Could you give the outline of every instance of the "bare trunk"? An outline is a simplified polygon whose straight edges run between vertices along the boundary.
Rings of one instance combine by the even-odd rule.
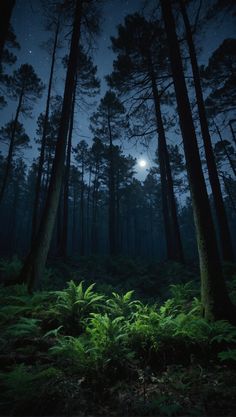
[[[45,266],[51,241],[54,225],[58,207],[63,176],[68,131],[73,94],[74,89],[75,77],[77,66],[78,48],[80,36],[81,10],[81,0],[77,0],[75,10],[73,28],[67,72],[65,86],[61,118],[55,155],[45,208],[43,214],[37,235],[34,241],[34,243],[22,269],[21,274],[21,280],[28,283],[29,290],[31,292],[36,283],[38,285],[43,273]]]
[[[84,213],[84,157],[82,153],[82,162],[81,160],[82,166],[82,173],[81,184],[80,203],[80,256],[84,256],[85,254],[85,237]]]
[[[53,78],[55,63],[55,58],[58,41],[58,38],[60,23],[58,18],[54,41],[52,57],[50,75],[47,95],[46,108],[43,125],[43,130],[42,135],[40,152],[38,168],[36,183],[34,203],[33,211],[32,224],[31,243],[33,244],[34,239],[38,228],[39,220],[39,215],[40,195],[42,178],[43,172],[43,168],[45,157],[45,151],[47,136],[50,105],[51,94]]]
[[[109,251],[111,256],[115,255],[117,251],[116,228],[116,218],[115,197],[115,189],[114,166],[114,159],[113,150],[112,135],[109,114],[108,117],[109,139]]]
[[[90,240],[90,232],[89,234],[90,226],[90,202],[91,184],[92,166],[90,166],[89,169],[89,174],[88,189],[87,196],[86,213],[86,233],[87,249],[90,254],[90,249],[91,245]]]
[[[98,245],[98,241],[97,243],[98,238],[97,225],[97,214],[98,186],[98,167],[96,167],[94,182],[92,196],[92,210],[91,229],[91,248],[92,254],[93,254],[97,253]]]
[[[179,0],[186,31],[187,41],[189,50],[194,82],[199,116],[202,135],[205,150],[205,154],[211,187],[218,227],[219,231],[222,254],[224,261],[234,261],[234,256],[232,244],[229,227],[219,180],[216,163],[213,150],[205,108],[201,85],[201,82],[194,43],[193,41],[191,27],[183,0]]]
[[[162,118],[160,102],[158,90],[155,78],[153,71],[151,71],[152,87],[155,109],[158,134],[158,152],[161,177],[162,201],[162,206],[165,230],[166,234],[167,250],[168,259],[183,263],[184,261],[183,251],[177,215],[177,210],[174,192],[173,182],[167,146],[164,127]]]
[[[70,126],[68,138],[67,152],[66,161],[66,165],[64,179],[64,183],[63,206],[63,210],[62,229],[60,245],[59,249],[59,253],[63,258],[67,258],[68,235],[68,222],[69,206],[68,208],[69,200],[69,186],[70,172],[71,158],[72,142],[72,138],[74,123],[74,111],[75,105],[76,87],[73,95],[73,99],[71,113]]]
[[[203,314],[208,320],[225,319],[235,322],[235,309],[229,299],[223,277],[217,245],[215,232],[207,192],[201,164],[197,141],[184,74],[179,45],[176,33],[175,22],[172,12],[170,0],[160,0],[169,46],[170,58],[175,89],[180,123],[183,139],[190,188],[193,208],[200,265],[201,283],[201,298],[203,306]]]

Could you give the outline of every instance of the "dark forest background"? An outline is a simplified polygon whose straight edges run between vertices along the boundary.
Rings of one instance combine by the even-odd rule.
[[[0,375],[3,399],[0,409],[13,415],[54,415],[58,413],[77,414],[80,406],[85,414],[107,415],[115,410],[116,415],[157,415],[180,416],[187,410],[192,415],[232,415],[236,408],[235,387],[236,300],[235,267],[236,245],[236,126],[235,103],[236,70],[235,5],[232,0],[175,0],[143,1],[61,0],[28,2],[31,11],[36,5],[42,27],[38,27],[37,51],[30,62],[22,62],[21,45],[25,41],[18,33],[17,15],[29,24],[20,0],[2,0],[0,6],[0,103],[2,119],[0,130],[0,245],[1,297],[0,319],[4,328],[0,343],[0,362],[5,370]],[[111,33],[106,29],[108,20],[114,26]],[[232,25],[232,36],[225,36]],[[133,300],[133,289],[140,300]],[[219,41],[212,41],[213,32]],[[109,49],[104,47],[108,37]],[[41,66],[45,75],[40,78]],[[38,46],[42,43],[42,56]]]

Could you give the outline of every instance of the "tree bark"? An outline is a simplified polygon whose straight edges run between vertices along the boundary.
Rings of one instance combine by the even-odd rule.
[[[80,256],[84,256],[85,254],[85,237],[84,210],[84,166],[85,162],[84,159],[84,155],[82,151],[81,158],[81,183],[80,202]]]
[[[38,286],[44,270],[48,254],[57,212],[63,176],[68,132],[70,116],[77,66],[78,50],[80,35],[81,18],[82,12],[81,7],[82,3],[81,0],[77,0],[74,14],[74,18],[68,65],[64,93],[61,118],[57,142],[56,146],[56,150],[48,192],[45,206],[38,232],[33,245],[21,271],[21,281],[27,282],[29,292],[33,291],[34,285]]]
[[[76,90],[76,86],[75,89],[73,96],[73,99],[71,113],[70,126],[69,130],[67,150],[66,163],[64,178],[64,182],[63,205],[63,212],[62,227],[61,240],[59,250],[59,254],[64,260],[67,256],[68,238],[68,222],[69,206],[68,208],[69,202],[69,186],[70,174],[71,158],[72,142],[72,138],[74,123],[74,114],[75,104]]]
[[[167,146],[164,127],[163,123],[158,89],[153,71],[151,69],[151,76],[153,96],[158,134],[158,153],[161,177],[162,202],[162,208],[166,235],[167,249],[167,258],[173,260],[183,263],[184,259],[183,250],[178,221],[177,210],[174,192],[173,182]]]
[[[171,6],[170,0],[160,0],[164,22],[167,34],[172,72],[176,95],[180,126],[182,134],[188,174],[192,201],[199,257],[200,264],[201,286],[201,298],[203,306],[203,314],[208,320],[227,319],[232,322],[236,321],[235,307],[230,302],[223,277],[218,250],[213,222],[203,173],[201,163],[195,130],[187,90],[178,40],[176,33],[176,28]]]
[[[216,164],[208,124],[205,108],[197,59],[195,47],[192,35],[191,27],[185,5],[183,0],[179,0],[182,15],[186,31],[186,35],[190,56],[196,96],[199,116],[202,136],[204,145],[206,161],[207,165],[214,204],[218,227],[223,260],[233,262],[234,260],[234,255],[231,237],[225,208]]]
[[[36,234],[38,228],[39,218],[39,214],[40,196],[41,186],[43,171],[43,167],[45,159],[45,151],[47,136],[48,125],[50,106],[51,94],[55,62],[56,51],[58,43],[58,39],[60,24],[60,16],[57,23],[54,41],[52,57],[50,73],[48,88],[46,105],[46,109],[43,124],[43,129],[41,143],[40,153],[36,183],[34,202],[33,211],[32,221],[31,244],[33,244]]]
[[[108,113],[108,119],[109,141],[109,246],[110,256],[114,256],[116,254],[117,250],[116,225],[116,218],[115,197],[115,189],[114,166],[114,162],[113,147],[111,127],[110,122],[110,117]]]
[[[99,173],[98,164],[96,165],[95,174],[93,187],[92,196],[92,210],[91,229],[91,250],[92,254],[96,254],[97,253],[98,245],[98,239],[97,220],[97,216],[98,196],[98,187],[99,187],[98,183],[98,179]]]

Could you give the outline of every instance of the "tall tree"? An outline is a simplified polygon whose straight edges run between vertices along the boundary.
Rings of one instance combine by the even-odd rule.
[[[115,176],[114,153],[114,140],[121,138],[122,129],[127,125],[124,116],[125,112],[125,108],[117,97],[115,93],[109,90],[101,100],[97,112],[91,117],[91,128],[94,134],[101,139],[109,144],[108,161],[109,159],[109,236],[109,245],[110,255],[115,255],[117,252],[117,237],[116,233],[117,227],[117,221],[115,203]]]
[[[235,86],[236,56],[236,39],[232,38],[226,38],[212,54],[209,59],[208,64],[202,68],[201,75],[210,93],[205,101],[208,117],[214,117],[218,115],[229,115],[230,119],[235,110],[235,105],[234,105],[236,98]]]
[[[73,4],[73,23],[69,57],[65,83],[61,117],[55,155],[51,177],[45,206],[38,232],[31,249],[22,269],[20,280],[27,282],[29,291],[31,291],[36,283],[38,285],[45,266],[52,236],[60,195],[63,177],[67,140],[73,95],[77,66],[82,17],[84,16],[83,23],[88,23],[89,18],[87,18],[86,13],[93,17],[98,17],[98,11],[96,8],[96,1],[92,2],[87,2],[84,0],[76,0]]]
[[[39,210],[40,194],[43,171],[43,168],[45,156],[46,141],[49,121],[49,117],[51,97],[52,88],[54,71],[56,59],[56,53],[58,45],[58,39],[60,27],[60,18],[61,10],[59,10],[57,20],[54,25],[55,27],[54,39],[53,43],[51,64],[49,78],[47,93],[46,105],[45,112],[43,119],[42,138],[41,137],[40,153],[38,165],[38,170],[36,182],[33,213],[32,220],[32,226],[31,239],[33,243],[37,230],[39,219]]]
[[[96,254],[98,250],[98,210],[99,188],[100,188],[103,171],[104,159],[104,145],[100,139],[95,137],[93,140],[92,146],[90,150],[90,159],[92,163],[92,173],[93,177],[92,184],[92,195],[91,200],[92,198],[91,206],[92,204],[91,213],[91,250],[92,254]]]
[[[68,139],[67,154],[64,180],[63,207],[63,211],[62,234],[59,252],[61,256],[65,258],[67,253],[68,229],[68,208],[69,186],[70,169],[72,145],[72,140],[74,125],[74,118],[75,106],[78,101],[80,110],[85,106],[87,108],[87,102],[99,92],[100,82],[96,76],[97,68],[93,63],[92,59],[89,55],[85,53],[81,45],[80,46],[78,56],[78,63],[73,102],[72,103],[70,127]],[[66,63],[69,57],[66,57],[63,62]]]
[[[21,281],[28,283],[29,292],[31,291],[36,283],[38,285],[44,269],[50,245],[54,225],[59,201],[63,175],[66,150],[67,138],[75,79],[77,65],[78,49],[81,30],[81,22],[83,1],[77,0],[75,5],[73,26],[70,46],[70,50],[64,93],[61,117],[55,156],[51,178],[44,211],[36,238],[35,239],[30,252],[25,262],[21,272]]]
[[[166,50],[167,52],[166,40],[160,22],[156,22],[148,21],[137,13],[126,17],[125,24],[118,27],[118,38],[112,38],[112,45],[114,52],[118,53],[118,57],[113,64],[113,73],[107,78],[111,86],[115,87],[125,95],[131,96],[132,107],[132,113],[135,113],[135,107],[140,108],[140,103],[152,99],[154,104],[154,108],[158,138],[158,154],[160,169],[162,192],[162,198],[163,216],[167,249],[167,258],[182,262],[183,260],[183,252],[177,216],[177,211],[172,178],[161,106],[161,97],[163,93],[161,86],[165,80],[169,81],[168,71],[169,65]],[[160,37],[160,42],[156,41],[157,36]],[[163,90],[167,89],[165,82]]]
[[[4,126],[0,130],[0,142],[5,142],[8,146],[8,151],[6,159],[6,163],[5,172],[3,173],[2,186],[7,183],[10,176],[12,167],[13,157],[18,150],[26,149],[29,145],[30,139],[28,135],[27,135],[23,126],[20,122],[17,122],[16,127],[14,125],[14,121],[10,121]],[[15,127],[15,133],[13,138],[12,133]]]
[[[167,35],[169,46],[169,52],[172,71],[176,95],[179,118],[183,139],[188,174],[194,215],[200,264],[201,284],[201,298],[203,306],[203,313],[206,318],[210,320],[221,319],[228,319],[235,323],[235,308],[231,303],[227,291],[222,272],[212,217],[204,178],[201,164],[197,141],[187,90],[178,40],[176,32],[176,27],[170,0],[160,0],[161,7]]]
[[[186,32],[186,36],[190,57],[194,82],[194,86],[196,95],[198,110],[202,136],[204,145],[206,161],[207,165],[212,192],[214,204],[217,220],[220,238],[220,241],[223,259],[226,261],[234,261],[234,256],[232,242],[225,208],[219,179],[209,130],[203,95],[202,91],[200,75],[198,65],[196,52],[192,34],[191,26],[185,4],[184,0],[179,0],[180,8],[184,23]]]
[[[80,235],[80,255],[83,256],[85,255],[85,203],[84,199],[85,185],[85,175],[87,168],[87,167],[89,160],[88,144],[83,140],[79,142],[79,144],[74,148],[75,158],[79,166],[81,174],[81,179],[80,202],[80,231],[79,229]]]
[[[23,64],[19,69],[14,71],[13,76],[9,77],[8,82],[8,87],[9,93],[13,99],[18,100],[18,103],[15,116],[13,121],[11,125],[11,133],[9,150],[8,155],[8,162],[6,171],[3,180],[0,192],[0,204],[3,199],[7,183],[14,145],[15,138],[17,130],[19,126],[19,117],[21,113],[27,116],[32,108],[30,101],[35,100],[41,97],[41,94],[44,87],[40,79],[39,79],[32,66],[28,64]]]
[[[10,23],[12,12],[15,5],[15,0],[1,0],[0,9],[0,63],[2,62],[2,58],[4,46],[7,39]]]

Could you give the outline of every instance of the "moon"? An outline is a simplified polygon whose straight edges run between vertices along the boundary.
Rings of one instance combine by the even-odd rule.
[[[145,168],[147,165],[147,161],[144,159],[140,159],[138,162],[138,164],[140,167],[141,168]]]

